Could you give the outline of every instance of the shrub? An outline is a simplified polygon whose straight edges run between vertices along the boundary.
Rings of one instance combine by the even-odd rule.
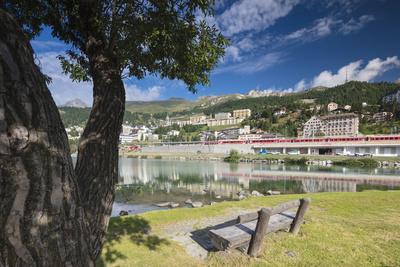
[[[307,158],[303,157],[299,159],[287,158],[284,159],[285,164],[290,165],[306,165],[306,164],[308,160]]]
[[[369,158],[362,158],[360,159],[349,159],[341,161],[333,162],[333,164],[338,166],[355,167],[374,168],[378,167],[379,165],[379,164],[376,160]]]
[[[236,150],[231,150],[229,156],[224,158],[224,161],[227,162],[234,163],[238,163],[240,160],[240,155],[238,151]]]

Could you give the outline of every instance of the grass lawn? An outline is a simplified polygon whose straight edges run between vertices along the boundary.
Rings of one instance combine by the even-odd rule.
[[[306,223],[302,226],[299,235],[295,236],[285,232],[279,232],[266,237],[262,254],[259,258],[249,258],[244,254],[237,251],[227,252],[212,252],[206,262],[189,256],[179,244],[167,238],[166,231],[171,225],[179,225],[185,222],[190,222],[195,226],[196,222],[208,218],[231,213],[234,208],[254,209],[265,206],[269,206],[289,200],[304,197],[304,195],[287,195],[268,197],[254,197],[238,202],[223,202],[215,205],[194,209],[180,209],[150,212],[137,216],[130,216],[112,219],[110,225],[106,243],[99,261],[99,266],[400,266],[400,191],[368,191],[357,193],[325,193],[307,194],[312,200],[309,212],[306,215]]]

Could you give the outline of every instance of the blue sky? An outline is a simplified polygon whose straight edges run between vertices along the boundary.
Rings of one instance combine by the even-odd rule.
[[[211,75],[211,85],[207,87],[198,87],[199,91],[194,95],[188,92],[184,84],[179,81],[161,80],[153,75],[142,80],[130,79],[124,81],[128,100],[147,100],[166,99],[172,97],[182,97],[195,100],[198,96],[244,93],[254,89],[270,92],[279,91],[292,92],[315,86],[333,86],[341,84],[347,80],[374,81],[393,81],[400,80],[400,20],[398,12],[400,8],[400,1],[396,0],[244,0],[238,1],[216,0],[216,16],[205,18],[210,24],[215,24],[230,41],[226,54]],[[62,74],[56,56],[63,53],[67,47],[62,43],[52,38],[47,29],[31,43],[42,71],[53,78],[50,88],[57,104],[62,104],[71,99],[79,98],[91,105],[91,83],[74,83]]]

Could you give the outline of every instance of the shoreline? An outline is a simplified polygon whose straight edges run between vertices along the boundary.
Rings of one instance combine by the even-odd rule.
[[[349,161],[350,160],[356,160],[371,159],[378,162],[378,168],[400,168],[400,157],[365,157],[343,156],[321,155],[288,155],[284,154],[276,155],[243,154],[242,154],[241,153],[239,163],[253,163],[276,164],[284,164],[285,159],[298,160],[303,158],[307,158],[307,165],[333,166],[336,163]],[[138,152],[120,152],[120,157],[128,158],[149,159],[183,160],[217,161],[223,161],[229,155],[214,153],[160,153]]]

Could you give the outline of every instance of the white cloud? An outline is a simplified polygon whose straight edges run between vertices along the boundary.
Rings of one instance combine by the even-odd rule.
[[[238,63],[234,63],[217,68],[214,72],[216,74],[228,72],[237,73],[254,73],[263,70],[281,62],[283,59],[282,53],[268,53],[263,56],[254,58]]]
[[[288,34],[277,37],[275,41],[278,46],[284,45],[289,43],[300,42],[302,43],[314,41],[330,35],[336,33],[347,35],[358,31],[365,27],[366,24],[374,20],[374,17],[370,15],[364,15],[357,18],[352,18],[346,22],[341,19],[336,18],[331,16],[318,19],[314,21],[310,27],[305,27]]]
[[[324,0],[326,1],[316,0],[320,3],[322,2],[323,5],[326,5],[327,8],[333,8],[336,6],[338,9],[339,7],[340,12],[344,12],[348,14],[352,13],[353,11],[362,0]]]
[[[357,19],[351,18],[347,23],[343,24],[340,30],[339,30],[342,34],[346,35],[357,31],[361,29],[368,23],[376,19],[371,15],[364,15],[362,16],[361,16]]]
[[[92,101],[92,84],[88,82],[72,82],[70,78],[62,73],[62,69],[59,61],[56,57],[62,53],[54,52],[46,52],[37,54],[38,64],[40,67],[42,72],[52,78],[52,82],[49,84],[49,88],[55,101],[57,105],[61,105],[70,100],[77,98],[79,98],[87,104],[91,105]]]
[[[347,65],[342,67],[335,73],[331,72],[333,71],[326,70],[322,72],[318,75],[314,77],[312,81],[308,85],[310,86],[308,87],[323,86],[331,87],[345,83],[346,80],[365,81],[372,81],[386,72],[391,69],[400,67],[400,59],[396,56],[388,57],[385,59],[376,58],[371,60],[363,67],[362,60],[352,62]]]
[[[240,51],[238,47],[234,46],[230,46],[225,49],[224,63],[226,61],[230,61],[237,62],[241,61]]]
[[[294,88],[295,90],[296,91],[300,91],[306,89],[306,83],[305,79],[303,79],[297,83]]]
[[[326,36],[331,34],[334,28],[340,21],[331,17],[326,17],[319,19],[315,20],[312,26],[307,28],[307,27],[297,30],[284,36],[278,37],[279,42],[284,43],[292,41],[300,41],[302,42],[315,40]]]
[[[79,98],[87,104],[92,105],[92,82],[74,82],[66,75],[62,73],[62,69],[59,61],[56,57],[62,53],[55,52],[37,53],[37,62],[40,67],[42,72],[52,78],[52,82],[49,84],[49,88],[57,105],[61,105],[70,100]],[[163,87],[157,86],[153,86],[146,89],[142,89],[133,84],[125,84],[126,94],[127,100],[132,100],[145,101],[154,100],[159,98]]]
[[[134,84],[128,85],[125,84],[126,96],[126,100],[129,101],[149,101],[159,99],[161,93],[164,88],[160,86],[154,86],[147,88],[149,89],[143,90],[141,89]]]
[[[299,2],[299,0],[242,0],[233,4],[219,16],[216,19],[218,25],[225,35],[229,36],[248,31],[256,32],[267,28],[274,24],[278,19],[287,15]]]

